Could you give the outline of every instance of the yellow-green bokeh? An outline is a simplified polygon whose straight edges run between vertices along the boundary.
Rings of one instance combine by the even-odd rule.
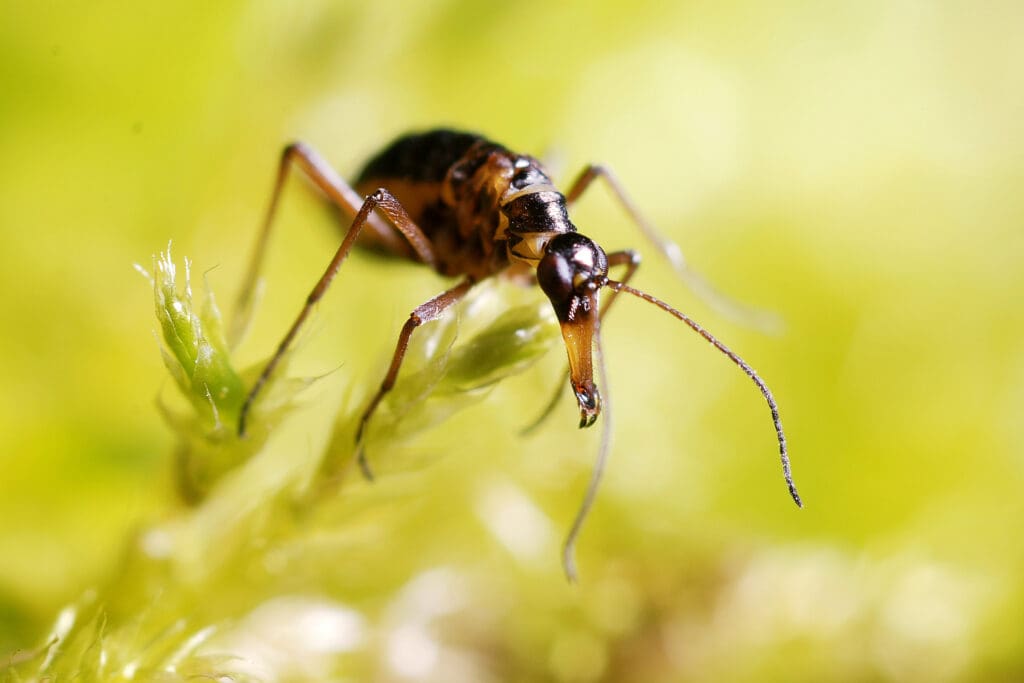
[[[1024,546],[1018,541],[1024,480],[1024,139],[1023,8],[1014,2],[678,3],[450,2],[6,3],[0,11],[0,309],[6,326],[0,344],[0,654],[37,644],[61,607],[111,576],[134,532],[180,513],[171,482],[173,439],[154,406],[157,392],[170,390],[155,338],[151,289],[132,268],[172,242],[225,302],[241,276],[282,144],[303,138],[347,175],[394,134],[441,124],[470,128],[548,160],[563,183],[590,160],[611,164],[647,215],[682,245],[692,265],[736,300],[779,312],[785,333],[768,336],[721,318],[682,286],[602,189],[592,190],[575,215],[579,227],[610,249],[636,247],[647,257],[635,284],[695,315],[764,374],[779,401],[806,510],[794,509],[782,485],[768,413],[750,381],[677,322],[641,303],[621,302],[605,327],[616,443],[601,498],[580,545],[582,587],[565,586],[556,548],[583,491],[596,435],[579,432],[568,400],[541,434],[525,441],[516,435],[562,370],[554,355],[405,449],[418,465],[354,490],[356,517],[315,520],[345,538],[329,560],[263,592],[294,596],[310,590],[366,611],[385,641],[397,628],[399,588],[436,565],[485,576],[502,594],[468,594],[437,641],[503,680],[1013,680],[1024,672]],[[291,370],[300,376],[331,373],[335,384],[310,398],[311,409],[329,412],[348,391],[361,398],[376,381],[407,310],[444,288],[441,279],[414,267],[356,256],[322,305]],[[330,215],[296,182],[287,194],[262,306],[238,363],[254,363],[272,348],[338,241]],[[540,552],[518,549],[486,520],[522,509],[541,518]],[[388,681],[387,656],[356,665]]]

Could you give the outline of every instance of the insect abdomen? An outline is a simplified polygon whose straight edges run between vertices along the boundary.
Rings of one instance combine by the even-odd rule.
[[[439,183],[443,181],[451,166],[465,155],[472,145],[484,139],[479,135],[442,129],[402,136],[368,161],[356,181],[357,185],[376,178],[400,179],[409,182]]]

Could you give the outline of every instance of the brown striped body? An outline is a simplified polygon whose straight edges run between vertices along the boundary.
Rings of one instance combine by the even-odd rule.
[[[577,230],[568,218],[565,201],[536,159],[515,153],[480,136],[446,130],[438,130],[401,137],[368,162],[354,184],[357,191],[365,196],[382,187],[394,195],[432,244],[436,257],[435,269],[444,276],[465,275],[476,281],[506,270],[512,275],[532,273],[552,236]],[[368,227],[359,238],[361,246],[404,258],[416,258],[405,239],[390,226]]]

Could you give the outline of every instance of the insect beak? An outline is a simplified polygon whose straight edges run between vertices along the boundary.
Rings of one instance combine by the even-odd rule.
[[[599,324],[597,291],[581,295],[574,295],[574,301],[559,314],[561,330],[568,354],[570,369],[570,382],[576,396],[580,410],[580,428],[589,427],[596,421],[601,409],[601,399],[600,394],[593,380],[593,370],[592,353],[594,337],[597,332]]]

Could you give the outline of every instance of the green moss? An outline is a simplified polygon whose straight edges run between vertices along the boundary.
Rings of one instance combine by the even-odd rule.
[[[237,656],[212,652],[208,643],[289,589],[292,577],[272,570],[279,557],[316,544],[322,535],[344,533],[337,522],[316,514],[322,507],[336,507],[347,493],[338,475],[350,466],[354,451],[353,434],[363,406],[344,410],[333,420],[316,428],[324,434],[301,433],[305,443],[296,445],[287,424],[290,417],[303,418],[293,399],[310,381],[289,379],[283,366],[272,377],[253,412],[248,436],[237,437],[236,422],[248,383],[261,367],[242,373],[235,370],[213,294],[206,288],[198,307],[192,289],[187,260],[181,280],[169,250],[155,258],[152,280],[163,341],[162,356],[182,401],[162,400],[161,405],[177,440],[180,493],[193,504],[140,533],[128,549],[114,580],[64,609],[39,650],[20,654],[4,672],[6,680],[186,680],[227,677],[234,681],[249,680],[251,672]],[[382,403],[365,442],[368,449],[382,451],[473,403],[504,377],[520,372],[547,351],[558,338],[557,326],[539,305],[521,305],[500,313],[489,282],[449,315],[422,328],[409,347],[409,369]],[[304,563],[304,571],[330,575],[334,566],[330,558],[321,555],[323,568]],[[310,440],[328,444],[320,451],[304,448]],[[294,666],[299,671],[304,652],[296,649]],[[313,602],[302,609],[338,609]],[[331,491],[331,496],[309,496],[309,492]]]

